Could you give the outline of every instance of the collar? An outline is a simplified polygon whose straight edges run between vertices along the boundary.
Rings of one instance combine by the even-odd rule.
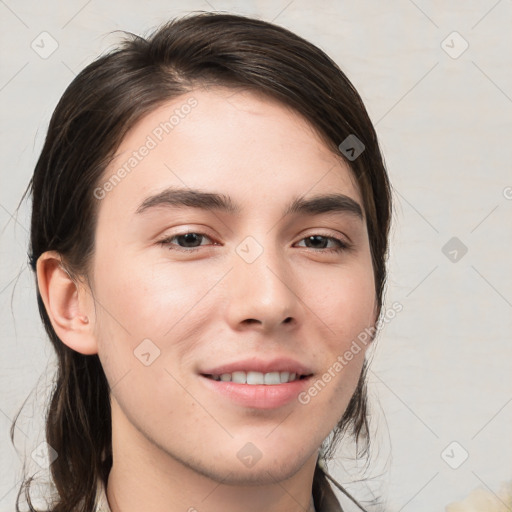
[[[98,479],[97,484],[97,492],[96,505],[93,512],[111,512],[106,495],[106,490],[103,481],[100,479]]]

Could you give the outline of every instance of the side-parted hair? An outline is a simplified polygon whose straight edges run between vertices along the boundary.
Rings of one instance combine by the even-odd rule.
[[[202,12],[171,20],[145,39],[131,34],[114,50],[100,57],[85,68],[66,89],[52,116],[44,145],[27,191],[33,198],[30,238],[29,261],[34,272],[39,257],[46,251],[57,250],[67,271],[77,280],[87,278],[95,246],[95,232],[99,203],[93,192],[105,179],[104,173],[125,135],[137,122],[163,104],[199,87],[220,86],[262,94],[291,108],[309,122],[328,147],[348,164],[361,192],[370,245],[379,314],[382,307],[391,209],[390,185],[374,128],[358,93],[343,72],[322,50],[286,29],[261,20],[235,15]],[[37,298],[40,315],[57,356],[58,366],[46,419],[46,441],[59,455],[50,467],[57,498],[48,510],[52,512],[91,512],[94,508],[98,478],[106,484],[112,464],[110,389],[98,356],[81,354],[67,347],[56,335],[38,290]],[[338,441],[345,435],[352,435],[356,444],[366,453],[369,442],[366,383],[367,364],[365,360],[357,387],[344,414],[332,433],[330,446],[322,446],[321,457],[315,471],[313,490],[316,504],[335,499],[322,462],[333,454]],[[338,147],[351,134],[364,144],[364,150],[356,159],[346,158]],[[31,478],[25,477],[17,495],[16,508],[18,512],[23,490],[31,511],[35,512],[30,497]],[[10,428],[12,438],[18,415]]]

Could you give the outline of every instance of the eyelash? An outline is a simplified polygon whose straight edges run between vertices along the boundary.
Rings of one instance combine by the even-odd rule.
[[[314,236],[319,236],[330,241],[334,241],[339,246],[335,247],[315,249],[315,248],[301,246],[314,252],[335,253],[339,253],[351,250],[353,245],[339,238],[325,235],[313,234],[314,235],[309,235],[299,240],[300,242]],[[180,233],[164,238],[157,243],[170,250],[174,250],[185,253],[190,253],[195,252],[204,246],[185,248],[171,242],[176,238],[189,234],[193,234],[210,239],[212,238],[203,233],[192,231],[187,231],[189,232]]]

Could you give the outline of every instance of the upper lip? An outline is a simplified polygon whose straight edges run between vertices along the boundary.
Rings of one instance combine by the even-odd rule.
[[[257,358],[249,358],[202,370],[200,373],[204,375],[221,375],[227,373],[232,373],[236,371],[253,371],[262,373],[281,372],[286,372],[295,373],[298,375],[309,375],[313,373],[310,368],[293,359],[285,357],[281,357],[270,360],[264,360]]]

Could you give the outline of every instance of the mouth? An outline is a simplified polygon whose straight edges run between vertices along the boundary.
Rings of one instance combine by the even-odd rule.
[[[290,357],[275,357],[271,360],[266,360],[253,356],[249,356],[242,360],[227,362],[222,365],[199,369],[201,381],[211,395],[212,399],[244,408],[275,410],[297,401],[297,396],[309,386],[313,375],[313,368]]]
[[[222,400],[226,400],[230,403],[244,408],[274,410],[297,401],[298,396],[309,386],[313,374],[301,374],[285,371],[277,372],[235,371],[231,373],[225,373],[199,374],[207,389]]]
[[[201,374],[202,376],[215,381],[230,382],[237,384],[258,385],[265,385],[270,386],[283,384],[306,379],[312,375],[300,374],[295,372],[281,371],[269,372],[265,373],[254,371],[235,371],[231,373],[213,374]]]

